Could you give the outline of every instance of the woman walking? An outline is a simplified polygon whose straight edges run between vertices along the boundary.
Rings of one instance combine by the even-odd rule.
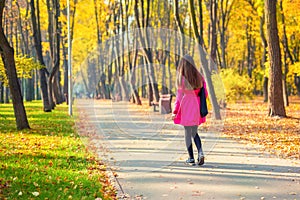
[[[185,55],[181,60],[178,67],[176,82],[177,92],[176,99],[173,112],[172,113],[172,118],[175,124],[179,124],[184,126],[185,134],[185,142],[189,157],[186,161],[186,164],[195,165],[195,161],[193,152],[192,141],[192,137],[197,148],[198,152],[197,165],[204,165],[204,155],[202,147],[201,140],[197,132],[198,126],[206,121],[206,118],[200,116],[200,99],[198,95],[202,87],[204,87],[205,93],[207,98],[206,84],[204,79],[196,68],[193,58],[189,55]]]

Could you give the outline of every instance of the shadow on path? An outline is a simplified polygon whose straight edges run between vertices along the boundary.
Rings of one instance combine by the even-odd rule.
[[[149,112],[141,112],[126,103],[113,103],[109,101],[77,100],[78,112],[84,112],[87,116],[87,123],[96,128],[96,138],[90,138],[97,150],[99,158],[105,161],[118,175],[115,184],[119,191],[118,195],[120,199],[276,199],[300,199],[300,166],[299,161],[295,161],[280,159],[268,154],[260,153],[257,147],[251,145],[247,145],[221,137],[220,133],[206,132],[199,132],[201,137],[206,155],[206,162],[204,166],[188,166],[184,165],[186,154],[183,131],[182,127],[173,125],[166,115],[160,115],[149,108]]]

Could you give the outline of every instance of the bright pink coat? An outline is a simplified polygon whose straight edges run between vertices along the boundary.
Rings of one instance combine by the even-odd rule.
[[[176,99],[174,106],[173,114],[175,114],[174,122],[175,124],[179,124],[185,126],[192,126],[199,125],[205,122],[206,122],[206,117],[202,118],[200,115],[200,98],[198,95],[200,89],[191,90],[187,90],[182,87],[183,88],[178,88],[177,92]],[[206,83],[203,78],[203,86],[205,90],[206,96],[207,98],[208,94],[206,87]]]

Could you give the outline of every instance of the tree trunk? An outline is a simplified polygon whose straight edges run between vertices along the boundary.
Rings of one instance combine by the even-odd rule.
[[[282,76],[281,63],[281,55],[279,43],[279,39],[277,26],[276,11],[276,1],[272,0],[265,0],[265,11],[267,30],[267,37],[269,53],[270,65],[269,84],[268,97],[269,116],[277,116],[286,117],[286,115],[283,98]]]
[[[3,103],[4,103],[4,86],[3,82],[0,81],[0,104]]]
[[[112,94],[113,96],[112,92],[113,88],[112,89],[113,83],[114,85],[112,78],[113,80],[113,62],[110,62],[108,66],[108,83],[109,87],[110,87],[108,91],[109,91],[109,98],[112,98]],[[108,59],[113,60],[114,50],[114,42],[112,42],[111,45],[111,49],[110,58]]]
[[[39,90],[39,86],[38,81],[39,83],[39,78],[38,74],[39,70],[33,70],[35,71],[34,76],[34,91],[35,89],[34,94],[34,100],[41,100],[41,96]]]
[[[25,86],[27,86],[23,89],[27,92],[25,92],[26,96],[25,94],[25,100],[28,101],[32,101],[34,98],[34,86],[33,75],[33,71],[31,77],[33,78],[29,78],[25,79]]]
[[[143,53],[146,60],[147,72],[149,79],[149,86],[152,90],[152,92],[148,91],[150,92],[149,97],[149,103],[151,102],[153,98],[158,102],[159,100],[158,85],[156,81],[155,74],[154,75],[153,59],[151,49],[149,43],[149,38],[147,31],[147,27],[149,22],[150,8],[150,0],[147,0],[147,6],[146,10],[147,10],[146,16],[145,18],[144,8],[144,4],[143,0],[139,1],[141,2],[142,26],[141,25],[139,18],[138,0],[135,0],[134,6],[134,10],[135,18],[137,23],[138,31],[138,37],[139,37]]]
[[[18,26],[20,31],[21,37],[21,42],[23,42],[19,45],[22,46],[22,51],[23,55],[29,55],[29,43],[27,39],[28,39],[28,28],[25,28],[25,30],[23,30],[22,25],[21,13],[20,8],[18,1],[15,2],[18,9],[18,14],[19,12],[18,19]],[[29,7],[27,2],[26,11],[27,15],[28,15],[29,11],[28,13]],[[25,27],[27,27],[27,20],[25,23]],[[29,16],[25,16],[27,17]],[[25,35],[24,33],[25,31]],[[26,34],[26,38],[25,36]]]
[[[267,59],[267,42],[264,31],[265,17],[263,12],[263,16],[260,17],[260,36],[262,41],[263,49],[263,53],[261,57],[261,60],[260,65],[262,70],[266,69],[265,68],[265,63]],[[268,102],[268,79],[265,74],[263,81],[263,100],[264,102]]]
[[[285,17],[282,3],[284,2],[281,0],[280,2],[280,6],[282,25],[283,33],[283,37],[282,41],[284,49],[284,68],[283,85],[284,103],[285,106],[289,106],[288,94],[287,87],[287,81],[286,81],[288,70],[288,58],[289,58],[292,65],[294,63],[294,61],[289,50],[287,34],[286,33]]]
[[[231,14],[232,9],[235,2],[235,0],[231,1],[227,0],[221,0],[220,3],[220,9],[218,9],[220,14],[219,18],[218,23],[220,38],[220,46],[221,50],[220,61],[220,67],[223,68],[227,68],[227,60],[226,56],[227,40],[226,33],[228,25],[230,20]],[[225,1],[225,6],[224,4]]]
[[[103,73],[103,68],[102,64],[99,63],[101,63],[103,59],[101,59],[102,55],[102,50],[100,46],[102,42],[102,34],[100,28],[101,28],[99,24],[99,14],[100,14],[98,10],[101,5],[99,7],[99,3],[97,3],[97,0],[92,1],[94,2],[94,7],[95,17],[97,32],[97,50],[98,48],[97,63],[98,61],[97,65],[101,67],[100,68],[97,74],[99,74]]]
[[[64,98],[67,104],[69,104],[68,99],[68,83],[69,85],[68,76],[68,60],[67,55],[68,49],[67,44],[68,46],[67,37],[67,33],[62,36],[61,38],[62,49],[63,57],[63,65],[64,81],[63,90],[62,88],[63,93],[62,95]],[[76,11],[76,7],[77,1],[72,2],[74,3],[73,9],[72,11],[70,7],[70,15],[71,24],[70,31],[70,35],[71,43],[73,39],[74,21],[75,21],[74,18]],[[67,16],[67,9],[61,11],[65,16]]]
[[[125,40],[125,34],[123,34],[126,28],[125,26],[124,19],[127,16],[124,16],[124,10],[122,0],[119,0],[120,4],[120,22],[119,33],[121,33],[120,38],[120,44],[119,42],[120,49],[120,58],[119,56],[120,62],[119,78],[122,94],[123,100],[128,101],[129,101],[130,95],[128,91],[128,86],[126,81],[125,80],[125,56],[126,56],[124,44]],[[128,59],[130,59],[129,56]]]
[[[203,23],[203,13],[202,0],[198,0],[199,12],[199,24],[200,28],[199,26],[200,31],[199,29],[200,33],[199,33],[202,37],[203,35],[203,30],[204,32]],[[203,46],[205,46],[204,43]]]
[[[147,94],[146,89],[146,84],[147,80],[146,80],[148,76],[147,77],[147,73],[146,71],[148,70],[145,70],[145,67],[143,67],[145,64],[144,59],[142,56],[139,60],[140,64],[141,67],[142,65],[140,72],[141,72],[139,77],[141,77],[140,80],[140,81],[139,85],[142,86],[142,97],[145,98],[146,98]]]
[[[263,102],[268,102],[268,78],[265,76],[263,80]]]
[[[142,103],[139,95],[138,90],[136,87],[136,72],[135,72],[138,55],[138,51],[137,47],[138,43],[136,39],[134,45],[134,50],[133,61],[131,62],[130,56],[130,52],[129,45],[127,45],[128,47],[128,64],[130,67],[130,80],[129,82],[131,90],[132,95],[134,99],[134,103],[135,103],[138,105],[142,105]],[[127,41],[129,44],[129,36],[127,33]],[[129,25],[127,20],[127,26]],[[127,15],[127,19],[128,21],[128,17]],[[126,28],[129,29],[129,27]]]
[[[54,4],[53,5],[53,0],[46,0],[47,9],[48,17],[48,34],[50,50],[50,61],[48,66],[49,68],[50,73],[48,81],[49,102],[49,105],[51,109],[54,109],[55,105],[53,99],[53,82],[54,76],[53,71],[54,73],[54,67],[55,63],[54,58],[55,50],[53,44],[54,46],[54,34],[55,30],[52,29],[56,28],[54,26],[54,18],[53,16],[55,12],[56,8]]]
[[[9,100],[10,95],[10,91],[8,87],[4,86],[4,103],[10,103],[10,98]]]
[[[52,110],[50,106],[48,88],[47,79],[46,74],[48,73],[46,68],[45,65],[42,53],[41,36],[40,29],[40,25],[41,24],[37,23],[37,18],[38,17],[39,20],[39,6],[37,5],[37,17],[36,16],[35,11],[35,7],[34,0],[32,0],[30,1],[31,11],[31,16],[33,32],[34,44],[36,51],[37,57],[41,65],[45,67],[39,70],[40,81],[40,85],[42,94],[43,104],[43,108],[45,112],[49,112]],[[37,0],[37,4],[40,2],[39,1],[39,0]]]
[[[168,84],[168,86],[169,92],[167,93],[172,94],[173,84],[172,85],[172,80],[171,65],[171,57],[169,53],[168,60],[168,74],[169,76],[168,81],[169,79]],[[169,49],[170,49],[171,37],[169,37],[168,48]]]
[[[249,77],[252,78],[252,72],[254,68],[254,62],[255,58],[254,56],[255,46],[255,39],[252,34],[249,34],[253,31],[252,28],[253,21],[252,17],[248,17],[247,20],[247,24],[245,32],[247,40],[247,72]]]
[[[168,93],[171,94],[172,94],[172,85],[173,87],[172,80],[171,65],[171,38],[172,37],[167,37],[168,39],[168,45],[167,49],[169,50],[168,57],[168,78],[169,76],[168,81]],[[169,12],[168,17],[168,27],[172,26],[171,25],[171,12]],[[171,6],[170,4],[170,9],[168,10],[171,10]],[[176,65],[175,67],[177,68]]]
[[[4,36],[4,31],[2,25],[3,17],[2,17],[5,5],[5,1],[1,1],[0,4],[0,51],[2,60],[6,71],[6,75],[8,79],[8,82],[11,93],[14,111],[16,122],[17,129],[20,130],[30,128],[28,122],[26,113],[22,98],[20,85],[18,79],[16,71],[16,69],[14,57],[14,50],[9,44],[5,35]]]
[[[54,85],[53,90],[54,101],[56,105],[63,103],[63,99],[61,91],[62,91],[60,83],[60,72],[59,70],[56,74],[56,76],[54,76],[53,85]]]
[[[133,59],[131,62],[131,54],[129,45],[126,46],[129,48],[127,49],[128,53],[128,63],[130,70],[130,79],[129,83],[131,88],[131,92],[134,100],[134,103],[138,105],[142,105],[142,101],[141,100],[138,92],[138,88],[136,86],[136,72],[138,56],[138,41],[136,40],[134,40],[134,48],[133,55]],[[130,1],[129,0],[125,1],[126,5],[126,27],[128,31],[130,29],[129,18],[130,17],[128,11],[129,13],[129,5]],[[130,42],[129,34],[127,34],[127,43],[129,44]],[[136,37],[136,33],[135,31],[135,35]]]
[[[168,55],[166,52],[161,52],[165,55],[162,56],[164,56],[161,63],[160,63],[162,70],[162,81],[161,79],[162,83],[161,81],[162,89],[161,94],[168,94],[168,89],[166,83],[166,63]]]
[[[179,7],[178,0],[174,0],[174,7],[175,19],[177,26],[177,27],[180,32],[180,36],[181,42],[179,55],[184,56],[184,49],[185,43],[184,28],[183,24],[181,22],[179,12]]]
[[[217,54],[216,56],[217,48],[217,32],[216,28],[217,20],[217,4],[216,0],[210,0],[210,46],[210,55],[212,60],[213,60],[215,64],[217,60]],[[210,65],[210,70],[212,70],[212,68]]]
[[[65,100],[67,104],[68,105],[69,105],[68,98],[68,67],[67,50],[68,50],[66,46],[65,45],[64,39],[62,37],[61,39],[62,45],[63,61],[63,70],[64,78],[63,93]]]
[[[294,74],[294,83],[296,87],[297,91],[297,95],[300,96],[300,76],[299,76],[296,74]]]
[[[56,104],[62,104],[60,103],[64,102],[64,96],[62,92],[61,79],[60,66],[61,56],[60,58],[61,52],[60,54],[61,30],[61,24],[59,20],[60,16],[60,2],[59,0],[55,0],[56,9],[55,20],[56,27],[55,42],[56,54],[55,59],[57,64],[58,69],[55,76],[54,85],[55,90],[53,91],[57,91],[54,93],[55,101],[56,99]]]
[[[59,0],[47,0],[48,14],[49,23],[48,26],[48,30],[50,46],[50,50],[52,69],[49,78],[48,86],[49,92],[49,100],[51,108],[53,109],[57,103],[62,102],[62,97],[61,90],[58,88],[54,88],[59,86],[56,84],[55,79],[59,75],[58,73],[60,65],[60,35],[61,31],[59,22],[60,12],[60,7]]]

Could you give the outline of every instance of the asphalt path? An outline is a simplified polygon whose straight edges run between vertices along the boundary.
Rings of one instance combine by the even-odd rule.
[[[77,113],[85,115],[85,123],[94,130],[95,134],[91,136],[91,141],[101,161],[106,162],[111,179],[118,192],[119,199],[219,199],[300,199],[300,162],[296,160],[281,159],[267,153],[261,152],[258,146],[242,143],[238,141],[223,137],[219,123],[208,120],[210,128],[204,131],[200,126],[198,132],[201,138],[205,155],[205,164],[201,166],[187,166],[184,162],[187,158],[187,153],[185,148],[183,127],[173,124],[169,115],[162,115],[152,109],[144,110],[125,102],[117,102],[97,100],[76,100]],[[86,135],[85,130],[79,130],[80,134]]]

